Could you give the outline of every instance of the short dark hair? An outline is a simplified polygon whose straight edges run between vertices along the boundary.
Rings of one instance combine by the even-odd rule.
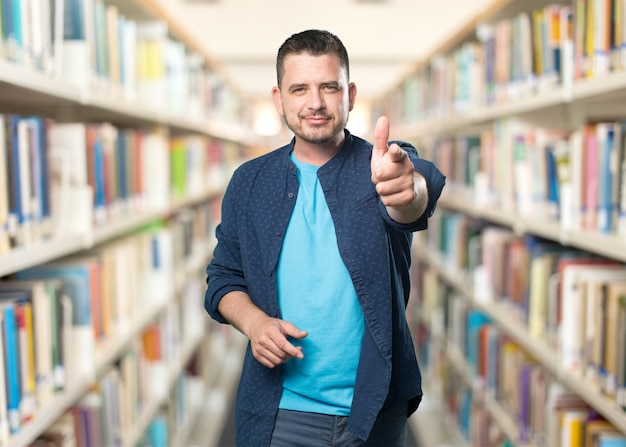
[[[349,80],[349,60],[347,51],[341,40],[335,35],[325,30],[312,29],[291,35],[279,48],[276,63],[277,79],[278,85],[280,88],[284,74],[284,61],[287,56],[293,54],[309,54],[315,56],[328,55],[336,55],[346,70],[347,76]]]

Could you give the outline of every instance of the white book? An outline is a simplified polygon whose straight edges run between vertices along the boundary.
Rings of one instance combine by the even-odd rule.
[[[578,230],[582,227],[583,174],[583,170],[584,164],[583,159],[584,155],[583,144],[583,137],[582,130],[578,129],[571,134],[569,139],[571,187],[570,199],[570,209],[564,211],[568,217],[565,222],[571,226],[569,227],[564,226],[562,221],[562,226],[567,230],[571,229]]]
[[[136,22],[125,17],[121,17],[122,21],[122,41],[121,46],[122,70],[121,74],[123,81],[122,85],[124,97],[129,100],[135,100],[137,96],[137,26]]]
[[[607,43],[605,38],[607,18],[611,12],[607,9],[607,3],[604,1],[594,1],[592,4],[594,9],[593,14],[594,25],[593,27],[594,33],[593,40],[594,44],[593,65],[593,73],[594,77],[597,77],[605,75],[609,72],[610,66],[610,48],[606,47]]]
[[[92,227],[93,203],[93,195],[87,179],[86,140],[86,125],[82,123],[53,123],[49,129],[48,137],[49,141],[50,180],[50,196],[52,215],[54,222],[54,231],[56,235],[89,231]]]
[[[8,178],[8,149],[6,144],[5,125],[5,119],[4,115],[0,114],[0,253],[7,252],[10,248],[9,236],[8,229],[10,216],[9,201],[9,196],[10,192]]]
[[[28,245],[32,243],[33,212],[32,208],[31,175],[30,140],[29,134],[28,122],[24,119],[20,119],[17,125],[17,134],[19,177],[20,199],[21,206],[20,227],[18,231],[18,243],[21,245]]]
[[[7,404],[5,368],[4,360],[5,356],[4,349],[4,332],[0,330],[0,384],[3,386],[0,386],[0,444],[4,445],[8,441],[10,432],[8,419]],[[4,327],[4,312],[0,312],[0,327]]]
[[[142,154],[141,166],[146,208],[150,210],[161,210],[165,209],[169,206],[170,198],[170,171],[169,148],[169,141],[166,132],[157,130],[145,135],[142,141],[141,155]]]
[[[595,327],[589,327],[590,323],[586,317],[588,311],[584,281],[593,275],[597,278],[617,278],[626,277],[626,269],[620,266],[570,265],[562,271],[562,285],[561,306],[562,312],[560,334],[560,358],[561,366],[566,370],[583,376],[585,372],[585,349],[589,332],[595,331]]]
[[[62,80],[82,89],[86,89],[89,84],[89,72],[90,50],[87,38],[87,34],[85,14],[92,12],[87,6],[91,3],[87,0],[64,0],[64,33],[60,36],[64,36],[61,46],[60,72],[59,75]]]

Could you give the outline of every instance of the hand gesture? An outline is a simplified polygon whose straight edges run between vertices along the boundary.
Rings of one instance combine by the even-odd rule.
[[[269,368],[273,368],[293,358],[303,359],[304,355],[300,346],[296,347],[287,338],[301,339],[307,336],[307,332],[299,329],[291,323],[278,319],[269,317],[265,317],[257,320],[251,328],[248,334],[251,343],[251,347],[253,355],[260,363]]]
[[[401,147],[396,144],[388,145],[389,135],[389,120],[383,116],[377,120],[374,132],[374,145],[371,160],[371,178],[382,201],[385,206],[401,210],[413,204],[415,198],[414,179],[414,167],[407,154]]]

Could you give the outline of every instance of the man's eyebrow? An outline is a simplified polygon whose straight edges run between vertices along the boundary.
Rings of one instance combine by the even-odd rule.
[[[288,90],[292,90],[294,89],[306,87],[306,84],[304,83],[293,83],[295,84],[291,84],[288,86]]]

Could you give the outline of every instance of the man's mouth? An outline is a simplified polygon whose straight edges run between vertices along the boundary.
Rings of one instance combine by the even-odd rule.
[[[329,121],[331,117],[325,116],[320,116],[317,115],[313,116],[305,117],[306,121],[312,124],[323,124]]]

